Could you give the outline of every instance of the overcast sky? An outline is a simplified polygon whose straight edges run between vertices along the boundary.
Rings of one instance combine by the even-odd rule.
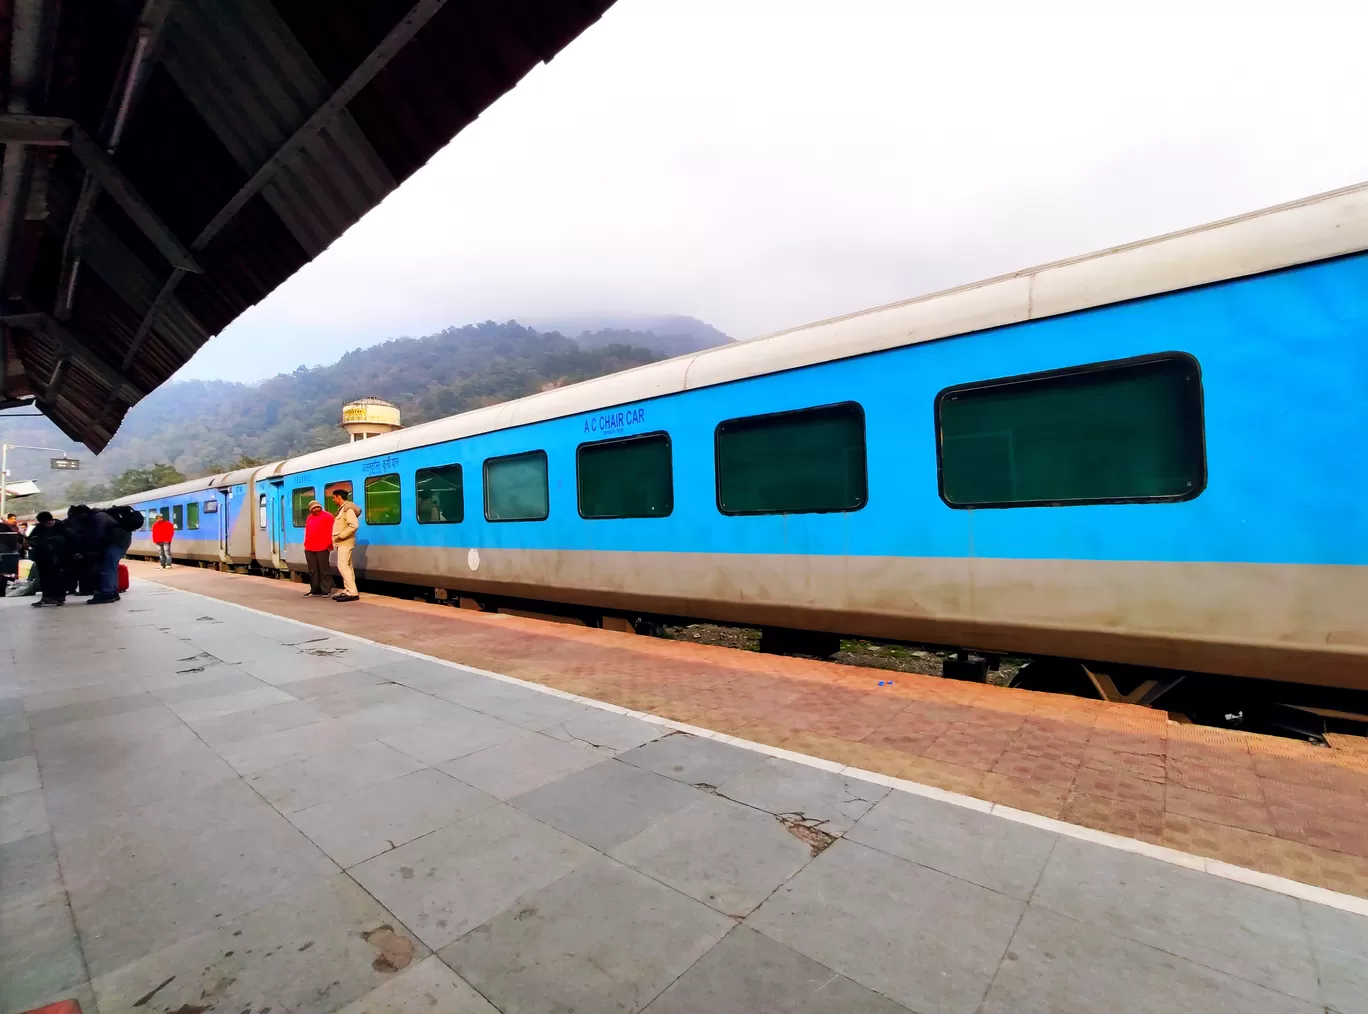
[[[1367,18],[1236,15],[1250,4],[1211,5],[1208,16],[1185,15],[1200,3],[1147,4],[1144,18],[1080,16],[1070,5],[1031,3],[1031,17],[1003,17],[1010,4],[787,0],[622,0],[549,65],[538,68],[323,255],[207,345],[180,375],[245,380],[333,360],[351,348],[488,318],[534,320],[596,313],[678,313],[699,317],[737,338],[752,336],[1368,180],[1368,76],[1363,73]]]

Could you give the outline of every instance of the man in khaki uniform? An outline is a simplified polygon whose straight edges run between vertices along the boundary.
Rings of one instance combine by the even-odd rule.
[[[331,493],[336,509],[332,537],[337,553],[337,565],[343,584],[341,592],[333,596],[334,601],[341,602],[356,601],[359,597],[352,558],[355,547],[360,515],[359,507],[347,498],[347,493],[340,488]]]

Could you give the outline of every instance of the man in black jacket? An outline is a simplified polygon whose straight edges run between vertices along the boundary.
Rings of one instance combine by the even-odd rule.
[[[95,595],[86,604],[102,604],[119,601],[118,574],[119,563],[131,543],[131,532],[121,526],[112,513],[106,510],[96,510],[89,513],[88,545],[93,556],[96,578]]]
[[[30,552],[38,572],[41,596],[39,601],[32,604],[36,607],[64,605],[67,592],[67,577],[66,570],[68,550],[66,525],[57,520],[47,511],[37,514],[37,522],[29,533]]]

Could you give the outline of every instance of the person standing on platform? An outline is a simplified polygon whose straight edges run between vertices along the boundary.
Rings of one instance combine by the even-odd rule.
[[[360,512],[358,506],[347,498],[347,492],[342,489],[335,489],[331,495],[337,508],[332,532],[332,541],[337,551],[337,566],[343,582],[342,593],[333,596],[335,602],[354,602],[359,598],[353,563],[353,557],[360,520]]]
[[[330,555],[333,546],[334,516],[325,510],[319,501],[313,500],[308,505],[308,513],[305,524],[304,547],[308,568],[310,590],[305,597],[325,597],[331,592],[332,582]]]
[[[122,526],[109,510],[90,511],[88,518],[90,525],[88,541],[93,557],[96,576],[96,593],[86,604],[105,604],[120,600],[118,573],[120,561],[131,544],[132,532]]]
[[[66,527],[64,523],[55,519],[50,512],[44,511],[37,514],[36,521],[29,534],[30,550],[38,575],[41,598],[32,606],[64,606],[67,593],[67,558],[69,551]]]
[[[172,544],[175,532],[174,524],[164,516],[159,516],[153,525],[151,531],[152,539],[158,550],[160,566],[164,569],[172,567]]]

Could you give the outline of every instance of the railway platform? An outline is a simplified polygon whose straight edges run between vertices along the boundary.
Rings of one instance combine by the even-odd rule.
[[[133,590],[113,607],[30,610],[26,600],[0,600],[0,1014],[70,998],[101,1014],[234,1014],[430,1012],[939,1012],[1368,1012],[1368,903],[1363,756],[1349,742],[1311,757],[1298,746],[1157,723],[1147,712],[901,675],[879,688],[880,673],[375,597],[344,605],[302,599],[297,584],[135,565]]]

